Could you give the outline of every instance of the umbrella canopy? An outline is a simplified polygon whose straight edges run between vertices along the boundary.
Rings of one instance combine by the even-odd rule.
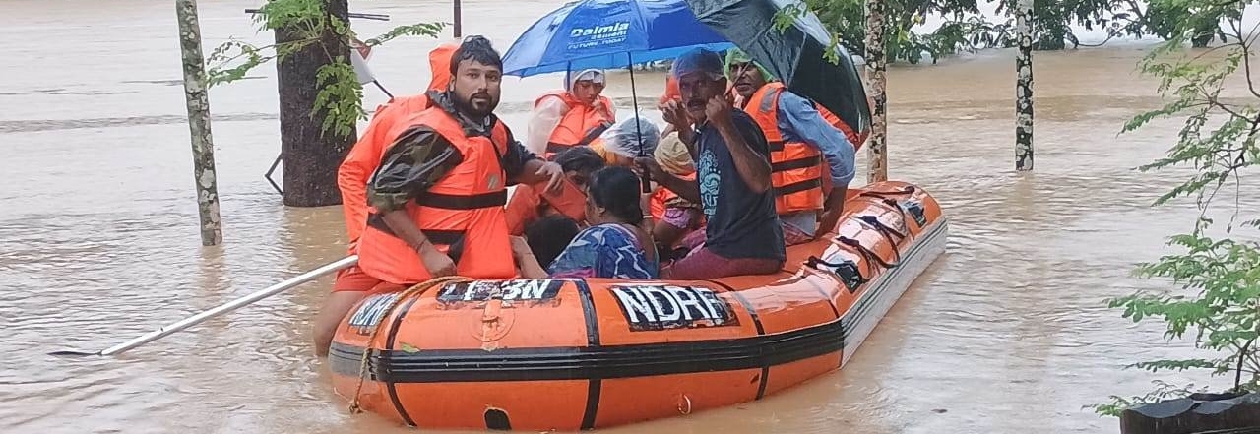
[[[628,67],[632,64],[671,59],[693,47],[700,46],[715,50],[723,50],[732,46],[721,34],[699,22],[683,0],[583,0],[569,3],[543,17],[517,39],[504,55],[504,74],[524,77],[545,73],[594,68],[604,69]]]
[[[790,4],[788,0],[684,0],[701,22],[720,33],[785,83],[790,91],[814,100],[839,116],[860,134],[870,131],[870,110],[861,80],[849,54],[843,47],[837,45],[839,62],[833,63],[823,57],[832,40],[816,16],[811,13],[797,17],[792,25],[780,32],[773,27],[777,13]]]

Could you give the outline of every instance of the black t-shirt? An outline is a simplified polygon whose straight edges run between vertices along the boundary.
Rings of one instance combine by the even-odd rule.
[[[706,247],[722,257],[733,259],[747,258],[784,260],[786,256],[783,231],[775,207],[775,191],[772,187],[759,194],[752,191],[739,174],[724,140],[716,127],[707,123],[699,130],[698,139],[697,178],[703,210],[707,218]],[[763,133],[751,117],[741,110],[733,109],[731,115],[733,123],[751,149],[769,163],[770,159],[767,141]]]

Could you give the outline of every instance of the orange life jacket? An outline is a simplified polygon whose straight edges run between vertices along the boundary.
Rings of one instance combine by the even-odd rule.
[[[404,123],[412,116],[426,109],[430,102],[426,92],[414,95],[395,97],[378,107],[363,134],[350,150],[338,170],[338,185],[343,197],[343,210],[348,240],[348,250],[352,253],[365,225],[368,214],[366,198],[366,186],[370,177],[379,165],[384,152],[398,135],[392,135],[398,123]],[[428,90],[444,91],[451,81],[450,64],[451,57],[459,45],[454,43],[445,43],[430,52],[431,80]]]
[[[579,100],[569,92],[557,91],[542,95],[534,101],[536,106],[545,98],[553,97],[560,98],[569,108],[549,137],[546,147],[546,158],[550,159],[555,155],[575,146],[587,146],[596,141],[603,132],[613,125],[615,121],[615,115],[607,110],[611,105],[611,101],[602,95],[598,97],[603,106],[604,110],[596,110],[589,105]]]
[[[585,214],[587,195],[571,183],[565,180],[559,193],[545,193],[546,182],[540,182],[533,185],[518,185],[505,208],[506,218],[509,234],[519,236],[524,234],[526,227],[540,217],[540,205],[546,204],[560,214],[570,218],[580,223],[585,221]]]
[[[822,178],[825,174],[823,157],[819,151],[809,144],[802,142],[786,142],[778,124],[778,108],[781,94],[785,89],[782,83],[772,82],[765,85],[750,97],[745,109],[762,130],[770,146],[772,169],[772,181],[776,191],[776,205],[778,213],[782,215],[798,212],[818,210],[822,209],[824,202],[823,182]]]
[[[513,278],[516,274],[503,207],[506,201],[506,173],[499,158],[509,150],[506,129],[496,124],[490,138],[478,136],[469,137],[456,119],[440,107],[434,106],[412,117],[406,126],[425,125],[444,137],[463,157],[463,161],[407,206],[405,211],[435,247],[456,262],[459,275],[478,279]],[[367,274],[390,283],[409,284],[424,281],[431,277],[418,255],[405,241],[395,236],[382,219],[374,215],[369,218],[358,247],[359,265]]]

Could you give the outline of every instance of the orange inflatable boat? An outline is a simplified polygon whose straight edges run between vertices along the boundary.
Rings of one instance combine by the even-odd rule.
[[[945,248],[948,227],[937,202],[923,190],[902,182],[879,182],[855,192],[833,237],[788,248],[789,262],[781,274],[702,281],[536,280],[468,281],[421,285],[400,293],[376,294],[365,299],[342,321],[329,356],[336,392],[357,406],[404,424],[429,428],[543,430],[573,430],[612,426],[756,400],[842,367],[899,297]]]

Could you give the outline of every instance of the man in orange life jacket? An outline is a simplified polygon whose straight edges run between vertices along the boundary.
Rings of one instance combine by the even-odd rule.
[[[367,201],[367,186],[369,178],[379,165],[383,154],[394,138],[389,134],[409,118],[427,108],[430,96],[426,93],[412,95],[395,97],[378,107],[363,134],[350,150],[338,171],[338,185],[343,197],[343,210],[348,241],[348,254],[354,254],[368,216]],[[350,309],[381,281],[364,273],[359,267],[355,266],[343,270],[337,274],[332,293],[326,300],[314,324],[314,339],[317,351],[321,355],[326,352],[341,320]],[[456,43],[444,43],[431,51],[429,57],[432,77],[427,90],[441,92],[448,88],[451,81],[450,67],[451,56],[460,45]],[[506,127],[499,127],[503,131],[506,136]]]
[[[842,212],[848,185],[855,174],[855,149],[843,131],[828,122],[811,101],[789,92],[782,83],[772,81],[769,73],[738,49],[730,49],[725,58],[727,77],[734,83],[733,88],[743,102],[743,110],[749,114],[762,130],[770,144],[774,186],[776,190],[776,207],[784,227],[785,240],[788,245],[797,244],[821,237],[835,228]],[[831,191],[825,194],[824,189],[829,171]]]
[[[438,277],[457,275],[473,278],[511,278],[516,274],[503,208],[508,184],[546,182],[548,190],[557,188],[565,176],[559,164],[543,161],[510,138],[500,143],[493,130],[500,121],[492,112],[500,100],[502,69],[500,56],[483,36],[468,37],[452,58],[453,81],[447,93],[433,94],[430,108],[413,117],[386,154],[369,183],[367,201],[374,208],[359,244],[360,267],[368,274],[392,284],[407,285]]]
[[[553,189],[564,176],[558,165],[540,160],[511,139],[511,133],[492,112],[500,96],[501,60],[485,38],[475,36],[467,38],[450,59],[449,72],[455,76],[445,92],[430,92],[431,107],[399,123],[387,136],[395,137],[367,185],[366,201],[373,208],[357,244],[359,266],[365,274],[380,281],[372,291],[391,290],[434,277],[457,274],[477,278],[507,278],[515,275],[510,246],[502,211],[508,182],[544,182]],[[496,259],[497,252],[508,256]]]
[[[600,94],[605,87],[605,77],[603,71],[588,69],[574,75],[566,85],[566,91],[548,93],[536,99],[529,126],[526,143],[530,151],[540,155],[545,154],[548,159],[561,152],[570,148],[580,146],[589,146],[597,142],[599,136],[615,123],[615,111],[611,101]]]

